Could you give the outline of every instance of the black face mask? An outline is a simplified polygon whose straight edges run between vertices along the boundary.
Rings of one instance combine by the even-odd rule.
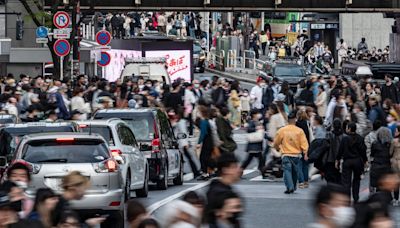
[[[20,201],[14,201],[10,203],[10,207],[15,211],[20,212],[18,211],[22,211],[22,200],[18,200]]]
[[[227,218],[228,221],[232,224],[237,224],[239,223],[239,219],[241,216],[241,212],[234,212],[236,213],[232,213],[231,217]]]

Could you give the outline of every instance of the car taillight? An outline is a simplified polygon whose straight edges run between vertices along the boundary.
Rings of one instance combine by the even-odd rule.
[[[94,162],[93,167],[97,173],[103,173],[116,172],[118,170],[118,166],[115,160],[111,159],[107,160],[106,160],[99,163],[95,163]]]
[[[111,151],[111,155],[114,157],[119,156],[122,154],[122,151],[118,149],[112,149]]]
[[[152,142],[152,153],[156,153],[160,152],[160,139],[156,138],[157,139],[153,139]]]
[[[58,138],[57,137],[56,142],[73,142],[74,140],[74,138]]]

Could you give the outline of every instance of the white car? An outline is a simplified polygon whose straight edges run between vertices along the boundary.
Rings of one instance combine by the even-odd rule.
[[[119,164],[124,182],[125,196],[125,200],[129,200],[131,191],[135,191],[137,197],[147,197],[148,193],[149,168],[147,160],[144,155],[140,150],[132,130],[125,122],[117,118],[112,118],[114,119],[84,121],[78,122],[79,126],[83,132],[100,134],[108,143],[109,147],[114,158]]]

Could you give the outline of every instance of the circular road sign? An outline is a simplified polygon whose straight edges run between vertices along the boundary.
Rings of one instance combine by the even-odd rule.
[[[98,65],[103,67],[108,65],[110,63],[111,59],[111,57],[109,53],[105,52],[101,52],[101,59],[98,61],[97,62]]]
[[[104,46],[109,44],[111,41],[111,37],[112,39],[110,32],[106,31],[107,30],[103,30],[98,32],[97,31],[96,38],[97,43]]]
[[[59,29],[63,29],[68,27],[70,23],[70,17],[68,13],[64,11],[59,11],[54,15],[53,20],[53,24]]]
[[[56,54],[60,57],[63,57],[69,54],[70,52],[71,47],[69,42],[67,40],[59,39],[61,40],[57,40],[54,44],[54,50]]]
[[[37,28],[36,31],[36,37],[39,38],[47,38],[48,34],[48,28],[43,26],[41,26]]]

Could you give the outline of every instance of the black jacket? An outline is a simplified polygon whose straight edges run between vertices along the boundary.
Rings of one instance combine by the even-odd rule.
[[[384,99],[389,99],[394,103],[399,104],[399,96],[398,91],[395,85],[393,84],[392,84],[389,86],[387,86],[386,84],[382,86],[381,90],[381,94],[382,100],[381,98],[382,103],[386,100]]]
[[[274,93],[271,87],[269,86],[265,87],[267,88],[263,88],[262,103],[265,109],[269,109],[268,108],[272,103],[274,99]]]
[[[338,160],[345,159],[343,160],[360,158],[362,159],[364,163],[368,161],[366,153],[366,147],[364,141],[364,140],[360,135],[356,134],[352,134],[350,135],[345,135],[342,139],[340,144],[339,151],[338,155],[336,159]]]

